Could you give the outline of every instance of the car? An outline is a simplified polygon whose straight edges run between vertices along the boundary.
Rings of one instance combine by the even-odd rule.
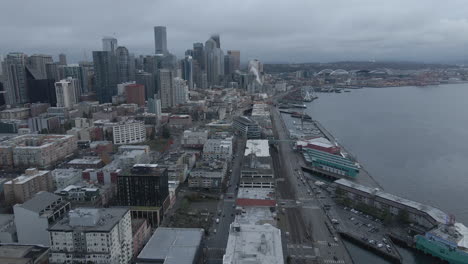
[[[387,239],[386,238],[382,238],[382,241],[385,243],[387,243]]]
[[[338,242],[338,239],[335,235],[333,238],[335,242]]]
[[[372,240],[367,241],[370,243],[368,244],[374,244],[375,242],[375,241],[371,239]]]
[[[216,223],[219,223],[219,218],[216,218]]]
[[[377,244],[378,249],[379,248],[382,248],[384,246],[382,245],[384,244],[381,243]]]
[[[331,218],[331,222],[334,224],[339,224],[339,221],[338,220],[333,218],[332,220]]]
[[[214,228],[213,233],[216,234],[217,232],[216,228],[215,230]]]
[[[354,221],[356,219],[354,217],[350,217],[349,220]]]

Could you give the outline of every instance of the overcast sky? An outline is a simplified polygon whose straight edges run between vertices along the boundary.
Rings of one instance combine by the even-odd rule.
[[[374,60],[439,61],[455,61],[468,59],[468,1],[462,0],[433,1],[429,0],[363,0],[359,1],[347,0],[186,0],[77,0],[73,1],[55,0],[1,0],[0,5],[0,55],[17,50],[28,54],[41,53],[56,55],[61,52],[67,53],[70,62],[92,58],[91,50],[101,50],[101,37],[106,36],[116,36],[119,45],[125,46],[136,55],[154,53],[153,25],[167,25],[168,49],[180,58],[185,50],[192,47],[193,42],[205,42],[212,33],[220,33],[222,50],[240,49],[243,62],[254,57],[266,62],[325,62],[341,60]]]

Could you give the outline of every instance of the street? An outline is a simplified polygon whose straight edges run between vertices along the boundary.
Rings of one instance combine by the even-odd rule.
[[[287,130],[282,120],[279,112],[276,108],[272,108],[272,120],[275,136],[278,140],[278,147],[277,151],[273,151],[272,157],[276,162],[275,171],[277,179],[277,187],[279,199],[279,206],[283,205],[291,204],[290,200],[295,200],[295,207],[289,207],[285,208],[285,216],[280,220],[288,222],[280,225],[287,228],[289,235],[286,240],[289,255],[291,259],[291,263],[353,263],[353,262],[341,240],[335,241],[336,235],[329,221],[322,211],[316,198],[309,194],[312,192],[309,186],[305,183],[297,156],[293,150],[287,134]],[[282,202],[282,199],[290,201],[288,203]]]

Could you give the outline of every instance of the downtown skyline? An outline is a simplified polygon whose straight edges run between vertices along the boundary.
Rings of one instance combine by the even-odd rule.
[[[52,54],[65,53],[71,63],[92,58],[92,51],[100,49],[102,37],[108,36],[116,38],[134,54],[154,54],[153,25],[167,26],[167,49],[179,58],[183,57],[184,52],[192,43],[202,41],[212,34],[221,34],[224,49],[237,49],[243,52],[242,63],[254,58],[267,62],[324,62],[344,60],[392,60],[436,62],[464,61],[464,48],[468,42],[468,24],[463,1],[451,1],[447,4],[430,3],[414,1],[403,5],[396,3],[364,1],[353,3],[342,1],[335,3],[324,3],[313,1],[294,1],[286,3],[272,3],[264,1],[254,1],[250,3],[240,3],[233,1],[198,1],[196,5],[188,6],[184,1],[166,1],[160,2],[142,1],[137,5],[131,5],[126,2],[104,1],[89,6],[85,0],[78,3],[67,3],[66,8],[62,9],[58,1],[49,0],[38,2],[30,1],[26,3],[2,2],[0,8],[5,11],[0,20],[0,31],[4,37],[0,38],[0,54],[4,55],[10,52],[19,51],[29,54]],[[73,10],[72,15],[64,10]]]

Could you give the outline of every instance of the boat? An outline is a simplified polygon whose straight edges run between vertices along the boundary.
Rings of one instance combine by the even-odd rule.
[[[292,108],[306,108],[308,107],[304,104],[290,104],[289,106]]]

